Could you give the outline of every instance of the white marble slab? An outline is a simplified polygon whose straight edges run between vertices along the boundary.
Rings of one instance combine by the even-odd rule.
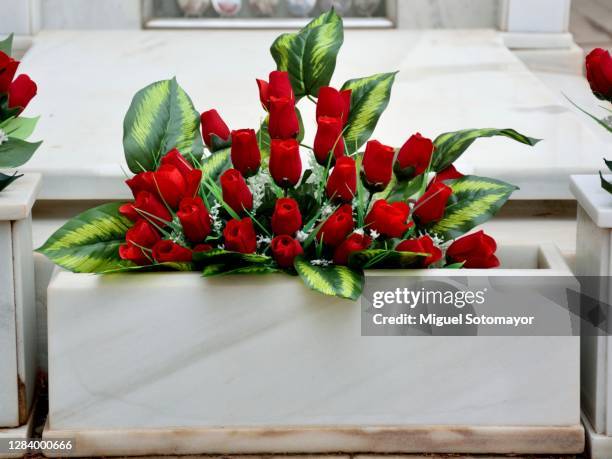
[[[40,190],[41,180],[40,174],[34,173],[28,173],[14,182],[0,193],[0,221],[12,221],[24,219],[29,215]]]
[[[121,31],[93,32],[42,32],[22,63],[23,69],[37,79],[41,91],[27,110],[42,115],[36,134],[46,142],[24,170],[45,172],[42,199],[123,199],[129,196],[127,187],[123,186],[125,164],[121,142],[123,117],[134,92],[155,80],[176,76],[192,97],[199,111],[215,106],[232,127],[255,127],[263,117],[254,78],[265,76],[275,65],[267,50],[279,31]],[[560,103],[561,94],[552,94],[503,44],[499,33],[492,31],[403,31],[363,31],[347,30],[333,85],[340,85],[347,79],[387,71],[399,70],[391,101],[374,136],[393,145],[400,145],[415,130],[432,137],[442,132],[471,127],[511,127],[544,141],[533,149],[505,139],[484,139],[476,142],[461,161],[475,173],[502,178],[521,186],[514,198],[533,199],[571,199],[567,186],[569,173],[592,173],[600,167],[602,151],[607,147],[585,125],[591,122]],[[307,100],[300,105],[306,122],[313,119],[313,108]],[[311,142],[313,130],[311,125],[305,141]],[[79,72],[66,72],[65,68],[78,68]]]
[[[34,425],[34,415],[32,413],[25,424],[12,428],[0,428],[0,441],[15,440],[26,440],[32,438],[32,436]],[[26,452],[24,449],[11,452],[0,452],[0,459],[9,458],[22,458]]]
[[[570,188],[580,205],[588,215],[596,226],[600,228],[612,228],[612,195],[601,187],[600,177],[597,175],[573,175],[570,180]],[[611,176],[604,176],[608,181],[612,180]]]

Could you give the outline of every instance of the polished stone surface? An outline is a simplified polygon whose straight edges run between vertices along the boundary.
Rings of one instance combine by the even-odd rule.
[[[40,189],[41,175],[36,173],[28,173],[11,184],[4,190],[0,194],[0,221],[13,221],[26,218],[30,213]]]
[[[597,175],[573,175],[570,179],[570,188],[579,204],[585,211],[592,220],[595,225],[600,228],[612,228],[612,194],[608,192],[601,187],[600,177]],[[612,180],[611,176],[604,176],[608,181]]]

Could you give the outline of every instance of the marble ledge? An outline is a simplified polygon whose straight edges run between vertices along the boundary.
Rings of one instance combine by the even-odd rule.
[[[41,178],[40,174],[32,173],[28,173],[14,182],[0,193],[0,221],[11,221],[25,219],[29,214],[34,204],[41,185]]]

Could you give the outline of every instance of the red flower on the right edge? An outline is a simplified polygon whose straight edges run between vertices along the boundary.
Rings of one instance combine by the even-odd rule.
[[[586,77],[595,96],[602,100],[606,100],[612,102],[612,57],[608,51],[600,48],[596,48],[587,55],[585,63],[586,67]]]
[[[497,267],[501,264],[495,254],[497,247],[495,240],[491,237],[485,234],[483,230],[479,231],[455,240],[449,247],[446,254],[448,261],[452,263],[464,263],[463,268],[493,268]]]

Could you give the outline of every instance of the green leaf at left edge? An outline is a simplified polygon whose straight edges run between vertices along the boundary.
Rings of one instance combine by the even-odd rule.
[[[0,174],[0,191],[3,191],[6,187],[19,178],[23,176],[22,174],[20,175],[17,173],[12,174],[14,175],[9,175],[1,173]]]
[[[5,134],[11,137],[20,139],[25,140],[32,134],[39,119],[39,117],[32,118],[24,117],[18,117],[16,118],[11,118],[7,120],[0,124],[0,129],[5,132]]]
[[[231,149],[227,148],[216,152],[203,158],[201,162],[202,178],[202,182],[209,180],[216,181],[223,171],[231,167],[230,150]]]
[[[356,269],[380,269],[387,268],[391,269],[410,268],[416,268],[422,266],[422,261],[430,254],[379,249],[371,249],[354,252],[349,256],[349,266]]]
[[[397,72],[372,75],[368,77],[349,80],[342,86],[342,90],[351,89],[351,105],[346,129],[344,133],[344,141],[349,154],[351,154],[359,149],[371,136],[375,128],[380,117],[386,108],[390,98],[392,86]]]
[[[285,33],[278,37],[271,46],[270,50],[279,70],[288,72],[296,98],[308,95],[317,96],[319,89],[329,84],[335,68],[337,55],[343,42],[343,30],[342,19],[335,11],[331,10],[315,18],[297,33]]]
[[[354,300],[358,299],[363,289],[364,277],[362,273],[347,267],[338,265],[322,266],[314,266],[307,260],[302,257],[297,257],[294,261],[294,267],[306,286],[314,290],[324,294]]]
[[[118,252],[119,246],[125,242],[125,235],[128,229],[132,226],[132,222],[119,213],[120,203],[110,203],[93,208],[71,219],[52,235],[37,251],[43,254],[56,264],[72,272],[85,273],[99,273],[134,266],[131,262],[121,259]]]
[[[518,187],[505,182],[489,178],[467,175],[449,184],[453,192],[447,203],[445,213],[442,219],[427,228],[428,232],[447,240],[453,239],[464,234],[476,226],[490,219],[503,205]]]
[[[28,142],[21,139],[9,137],[8,139],[0,144],[0,168],[11,168],[21,166],[27,162],[42,143],[43,142]]]
[[[12,50],[13,39],[14,35],[11,33],[8,37],[3,40],[0,41],[0,51],[10,56],[11,56]]]
[[[512,129],[482,128],[484,129],[468,129],[452,132],[444,133],[438,136],[434,141],[435,149],[432,160],[432,170],[438,172],[448,167],[463,154],[466,150],[476,139],[485,137],[502,136],[507,137],[524,144],[533,146],[541,140],[528,137]]]

